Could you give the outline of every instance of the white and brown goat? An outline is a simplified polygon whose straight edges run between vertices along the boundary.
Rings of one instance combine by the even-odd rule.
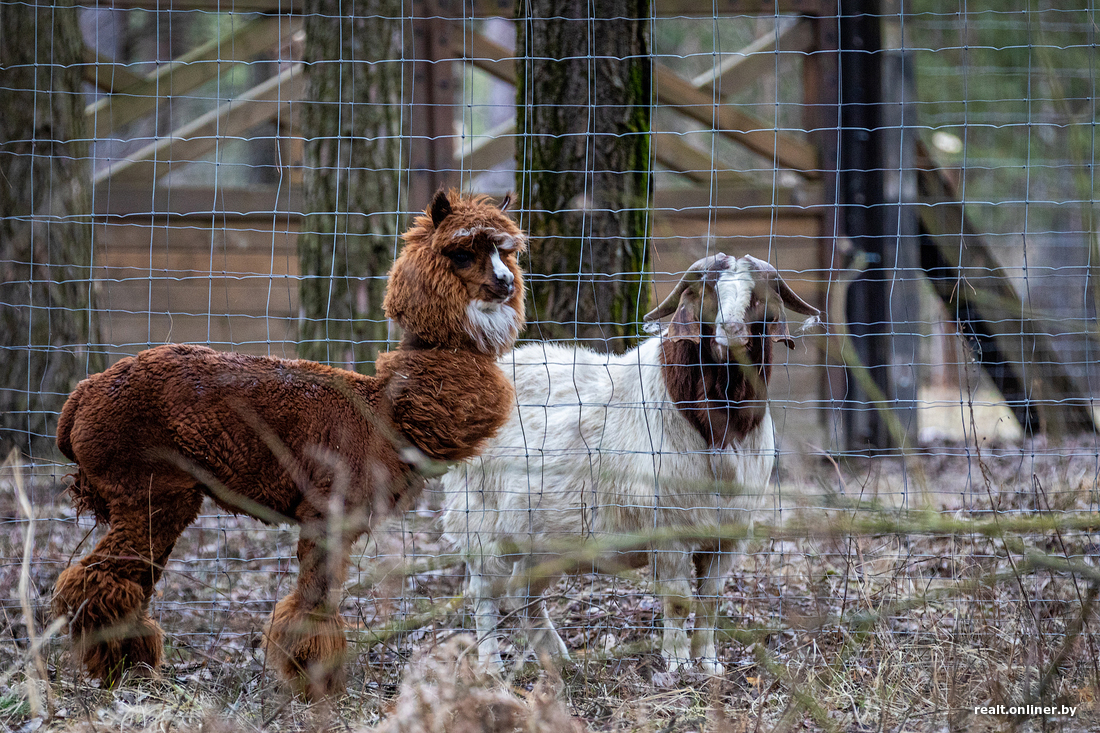
[[[716,606],[740,543],[709,537],[723,527],[748,524],[773,471],[775,444],[766,394],[775,340],[793,347],[783,306],[815,320],[819,311],[795,295],[771,265],[748,255],[738,259],[720,253],[695,263],[664,302],[645,317],[649,323],[672,314],[668,328],[623,355],[600,354],[572,345],[537,343],[518,348],[498,361],[516,387],[518,408],[480,457],[456,467],[444,479],[446,533],[466,557],[482,661],[498,669],[502,666],[496,632],[499,599],[524,612],[532,648],[566,656],[569,652],[550,620],[540,596],[566,566],[545,562],[563,554],[563,548],[651,531],[684,532],[692,537],[651,541],[632,551],[604,554],[586,569],[609,570],[652,563],[663,610],[662,654],[673,672],[695,657],[709,674],[722,672],[715,645]],[[695,628],[689,640],[685,621],[695,609]],[[697,575],[698,589],[692,594],[692,574]]]

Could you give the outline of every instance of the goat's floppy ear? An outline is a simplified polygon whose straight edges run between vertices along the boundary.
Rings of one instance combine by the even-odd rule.
[[[445,218],[452,213],[452,207],[448,196],[444,189],[440,188],[435,194],[432,200],[429,208],[432,221],[434,227],[438,228]]]
[[[685,340],[700,344],[702,337],[702,317],[700,303],[691,289],[687,289],[682,295],[667,331],[667,338],[671,340]]]
[[[784,343],[788,349],[794,349],[795,343],[788,329],[785,313],[781,309],[778,319],[767,324],[767,335],[775,341]]]
[[[504,197],[499,206],[500,212],[506,212],[510,205],[512,201],[512,193],[508,192]]]

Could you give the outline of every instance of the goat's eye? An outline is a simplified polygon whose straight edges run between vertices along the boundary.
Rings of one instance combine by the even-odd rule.
[[[474,260],[473,254],[467,251],[459,250],[449,254],[448,256],[456,267],[460,269],[466,268],[472,264]]]

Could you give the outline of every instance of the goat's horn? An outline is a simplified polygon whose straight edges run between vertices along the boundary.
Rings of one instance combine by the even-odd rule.
[[[689,285],[700,280],[706,271],[712,269],[726,269],[728,257],[722,252],[712,256],[698,260],[690,266],[672,292],[654,309],[645,315],[643,320],[647,322],[656,321],[674,312],[679,302],[680,297]]]
[[[780,297],[783,303],[799,314],[810,316],[816,316],[820,314],[819,310],[802,299],[784,282],[779,273],[771,264],[749,255],[745,255],[745,259],[749,261],[754,270],[763,274],[769,283]]]

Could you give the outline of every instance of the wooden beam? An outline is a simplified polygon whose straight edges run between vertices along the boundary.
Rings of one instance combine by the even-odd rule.
[[[664,66],[656,64],[658,102],[674,107],[683,114],[717,131],[724,136],[773,161],[774,165],[792,169],[808,178],[818,176],[816,148],[788,132],[774,130],[773,126],[731,105],[722,104],[710,94],[697,90],[691,83]]]
[[[85,46],[84,55],[85,62],[84,71],[85,80],[102,90],[110,93],[119,89],[135,85],[143,81],[143,77],[133,73],[127,65],[117,63],[99,53],[90,47]]]
[[[93,182],[98,185],[110,179],[151,184],[156,179],[166,174],[171,166],[194,161],[217,146],[219,141],[240,135],[255,125],[288,111],[292,102],[299,101],[304,91],[304,65],[299,63],[227,103],[174,131],[170,135],[142,148],[127,159],[116,161],[95,175]]]
[[[728,55],[716,66],[709,71],[699,75],[692,80],[692,86],[710,94],[716,90],[721,97],[726,97],[744,89],[760,76],[774,71],[777,52],[805,52],[812,44],[813,36],[810,21],[805,18],[778,18],[775,30],[766,34],[739,51]]]
[[[113,94],[87,106],[85,114],[94,120],[96,137],[104,137],[113,130],[152,111],[172,97],[183,95],[204,83],[216,78],[229,69],[228,65],[249,60],[261,52],[277,44],[284,38],[302,30],[302,21],[296,18],[262,17],[237,26],[225,35],[204,44],[131,84],[118,87]]]
[[[475,67],[499,79],[514,85],[516,76],[515,65],[515,52],[499,44],[476,32],[467,32],[460,34],[453,34],[451,46],[454,52]]]
[[[721,134],[774,161],[778,165],[793,169],[807,177],[817,177],[817,154],[813,146],[786,132],[776,132],[765,122],[734,107],[715,101],[712,92],[704,92],[665,67],[657,64],[657,98],[676,108],[682,113],[705,125],[718,127]],[[464,34],[464,47],[458,38],[452,45],[456,53],[463,54],[464,59],[499,79],[515,84],[514,52],[476,33]]]
[[[932,239],[934,251],[922,254],[927,275],[963,331],[979,344],[987,342],[1000,357],[997,363],[982,363],[1015,411],[1026,431],[1044,430],[1056,437],[1069,433],[1096,431],[1089,397],[1065,367],[1051,337],[1052,327],[1027,309],[984,237],[972,226],[952,181],[937,167],[923,144],[918,140],[915,160],[920,201],[920,217],[923,231]]]
[[[515,121],[511,120],[497,126],[481,135],[469,138],[455,153],[454,160],[465,170],[477,172],[486,171],[513,158],[515,154]]]
[[[698,183],[709,183],[712,179],[717,183],[732,184],[747,188],[753,187],[754,183],[751,177],[738,171],[715,168],[715,161],[711,156],[686,143],[683,134],[665,131],[655,130],[652,137],[655,157],[658,162],[671,170],[678,172]]]

